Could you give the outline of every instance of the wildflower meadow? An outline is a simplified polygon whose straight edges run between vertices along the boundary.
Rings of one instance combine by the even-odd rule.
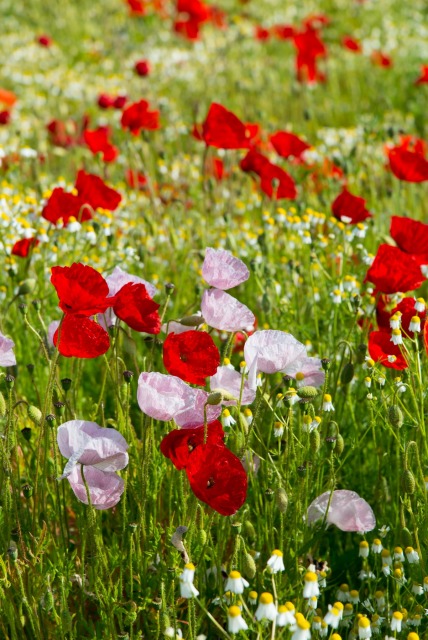
[[[428,10],[424,0],[139,0],[1,0],[0,111],[0,640],[210,640],[240,638],[244,640],[422,640],[428,637],[428,129]]]

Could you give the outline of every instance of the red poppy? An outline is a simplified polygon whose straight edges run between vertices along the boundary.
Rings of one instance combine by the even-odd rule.
[[[38,44],[39,44],[44,47],[48,48],[49,47],[53,44],[53,40],[48,35],[44,34],[39,36],[38,36],[36,40]]]
[[[360,42],[356,39],[350,36],[343,36],[342,41],[342,45],[347,49],[353,52],[357,53],[361,53],[362,51],[362,47]]]
[[[420,75],[415,82],[416,85],[419,85],[428,83],[428,65],[422,65],[421,69],[421,73]]]
[[[270,141],[277,153],[282,157],[287,158],[291,157],[300,158],[303,152],[310,148],[310,145],[293,133],[284,131],[280,131],[270,136]]]
[[[326,47],[317,30],[308,25],[301,31],[295,31],[293,35],[293,42],[297,52],[296,59],[296,69],[298,81],[310,83],[321,82],[325,80],[325,76],[317,69],[317,58],[326,56],[327,52]]]
[[[251,145],[251,140],[254,135],[254,126],[251,128],[240,120],[230,111],[218,103],[212,103],[202,127],[202,138],[207,146],[211,146],[224,149],[248,149]]]
[[[132,169],[128,169],[125,173],[125,179],[127,183],[130,188],[135,189],[144,190],[147,185],[147,180],[146,176],[142,173]]]
[[[414,332],[410,331],[409,327],[413,317],[418,316],[421,321],[421,328],[423,331],[426,320],[426,311],[421,312],[417,312],[415,308],[415,297],[404,297],[397,306],[394,307],[390,313],[390,317],[394,315],[398,312],[401,314],[401,329],[405,335],[412,339],[414,338]],[[389,328],[389,321],[388,323],[388,330]]]
[[[133,103],[124,109],[121,119],[121,125],[123,129],[128,129],[135,137],[139,134],[141,130],[156,130],[160,128],[159,118],[160,114],[157,110],[150,111],[149,104],[146,100],[140,100],[139,102]]]
[[[176,33],[189,40],[194,41],[198,40],[200,36],[200,27],[201,23],[196,19],[190,17],[185,20],[176,20],[174,24],[174,30]]]
[[[207,504],[221,515],[229,516],[234,514],[245,502],[247,490],[247,475],[240,460],[228,449],[222,444],[202,444],[195,449],[189,458],[186,468],[186,472],[192,490],[196,497]]]
[[[109,139],[110,133],[109,127],[105,126],[101,126],[94,130],[90,130],[86,129],[84,132],[84,139],[88,147],[94,155],[101,152],[103,161],[107,163],[112,162],[117,158],[119,152],[117,148],[113,145]]]
[[[70,314],[66,314],[59,328],[55,333],[53,337],[54,345],[58,347],[59,352],[65,357],[94,358],[103,355],[109,349],[110,343],[109,335],[99,324],[85,316]],[[59,335],[59,345],[58,342],[58,333]]]
[[[136,331],[152,334],[159,334],[161,325],[158,310],[160,305],[151,299],[144,284],[136,284],[130,282],[123,286],[116,295],[114,300],[111,298],[114,313],[130,327]]]
[[[49,136],[50,142],[56,146],[67,148],[71,147],[77,143],[77,126],[75,122],[71,120],[66,122],[60,120],[54,119],[47,124],[46,126]]]
[[[75,184],[75,186],[82,201],[88,204],[95,210],[98,208],[106,209],[113,212],[119,205],[122,198],[119,192],[107,186],[99,176],[87,173],[83,170],[79,170]]]
[[[419,264],[428,264],[428,225],[411,218],[391,216],[390,234],[400,249],[406,253],[413,255]]]
[[[375,258],[366,275],[365,281],[373,283],[380,292],[385,293],[407,292],[416,289],[424,282],[425,278],[422,273],[420,267],[414,257],[405,253],[398,248],[387,244],[382,244],[379,247]]]
[[[260,41],[263,42],[267,41],[270,37],[270,33],[269,29],[266,28],[259,25],[256,25],[255,29],[254,34],[255,39]]]
[[[204,425],[198,427],[178,429],[173,430],[164,437],[160,445],[160,449],[163,455],[171,460],[175,467],[179,470],[185,469],[194,450],[200,445],[204,444]],[[218,444],[223,444],[224,438],[224,432],[221,424],[217,419],[207,425],[208,430],[207,445]]]
[[[224,163],[220,158],[213,157],[209,157],[205,165],[207,173],[213,177],[218,181],[223,180],[227,175],[225,170]]]
[[[141,77],[145,77],[149,75],[151,70],[150,64],[148,60],[143,60],[137,61],[134,66],[134,69],[137,74]]]
[[[82,222],[92,218],[92,208],[85,207],[84,202],[79,196],[65,192],[62,187],[57,187],[52,192],[42,211],[42,217],[56,225],[61,219],[65,227],[68,223],[71,216]]]
[[[373,331],[369,334],[368,347],[370,357],[376,362],[380,362],[386,367],[399,370],[406,369],[408,366],[404,357],[398,345],[393,344],[390,333],[385,331]]]
[[[144,16],[146,13],[146,9],[144,0],[125,0],[129,8],[130,14],[131,15],[140,16]]]
[[[341,193],[336,198],[332,204],[332,212],[335,218],[343,222],[348,222],[352,224],[357,224],[373,216],[366,208],[366,200],[361,197],[353,195],[345,186]]]
[[[290,40],[293,38],[295,31],[294,26],[285,24],[283,25],[276,25],[271,29],[276,37],[281,40]]]
[[[393,64],[392,58],[388,55],[380,51],[373,51],[371,55],[371,60],[374,65],[384,68],[390,68],[394,65]]]
[[[6,125],[10,123],[11,117],[11,112],[8,110],[4,110],[0,111],[0,125]]]
[[[25,258],[29,255],[31,249],[39,244],[39,240],[33,237],[31,238],[25,238],[18,241],[14,243],[11,253],[13,255]]]
[[[215,374],[220,363],[220,354],[213,340],[209,334],[201,331],[192,330],[180,334],[170,333],[165,340],[163,347],[163,360],[165,368],[170,374],[178,377],[187,382],[202,386],[205,385],[206,378]]]
[[[428,162],[421,151],[417,150],[412,151],[401,145],[388,150],[389,165],[392,172],[398,179],[416,183],[428,180]]]
[[[67,314],[77,314],[80,316],[91,316],[99,313],[103,313],[114,303],[114,298],[108,298],[109,288],[107,283],[101,274],[91,267],[80,263],[74,263],[69,267],[64,267],[58,266],[52,267],[51,281],[57,292],[59,299],[59,307]]]
[[[121,109],[126,105],[127,97],[123,95],[116,96],[112,96],[108,94],[103,94],[98,95],[97,103],[100,108],[105,109],[113,108],[117,109]]]
[[[239,165],[243,171],[257,174],[260,178],[260,186],[263,192],[271,198],[280,199],[282,198],[293,199],[297,196],[297,190],[294,182],[290,175],[280,167],[270,162],[267,157],[252,148],[243,159]]]

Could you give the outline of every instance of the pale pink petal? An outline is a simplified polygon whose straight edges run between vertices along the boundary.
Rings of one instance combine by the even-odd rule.
[[[156,293],[156,287],[145,280],[135,275],[129,274],[117,266],[110,275],[105,278],[109,288],[109,297],[116,295],[122,287],[128,283],[137,283],[144,284],[150,297],[153,297]]]
[[[14,342],[10,339],[0,333],[0,366],[4,366],[4,367],[16,365],[16,359],[13,350],[15,346]]]
[[[281,372],[294,378],[296,378],[296,374],[303,374],[304,378],[297,381],[297,386],[310,386],[319,387],[324,384],[325,376],[324,370],[322,369],[321,360],[318,358],[304,356],[299,358],[288,365]]]
[[[255,321],[254,315],[247,307],[225,292],[218,289],[209,289],[204,292],[201,305],[202,315],[205,321],[209,326],[222,331],[235,332],[233,331],[247,330],[254,325]]]
[[[326,520],[327,524],[335,524],[341,531],[363,533],[374,529],[376,525],[376,520],[372,509],[369,504],[354,491],[344,490],[335,490],[331,497],[330,506],[328,506],[331,492],[325,492],[315,499],[308,508],[307,517],[307,522],[310,525],[324,518],[328,507],[328,511]]]
[[[174,321],[170,321],[170,322],[162,324],[161,329],[162,333],[167,333],[168,335],[171,333],[180,334],[188,331],[195,330],[195,326],[186,326],[178,322]]]
[[[58,446],[63,456],[71,459],[73,465],[78,463],[86,465],[92,465],[109,472],[113,472],[122,469],[128,464],[127,443],[124,437],[115,428],[104,428],[93,422],[78,420],[71,420],[59,426],[57,434]],[[67,469],[63,471],[65,476],[70,470],[70,464]]]
[[[167,421],[171,420],[180,411],[184,409],[188,400],[188,396],[193,394],[194,390],[176,376],[167,375],[155,372],[141,374],[138,381],[137,400],[140,408],[145,414],[158,420]]]
[[[175,415],[174,419],[178,426],[182,428],[189,428],[202,425],[204,424],[204,409],[209,394],[201,389],[188,388],[193,393],[189,393],[187,397],[186,406]],[[221,405],[207,405],[207,421],[210,422],[218,418],[221,413]]]
[[[224,391],[238,399],[240,394],[242,378],[240,373],[231,369],[227,366],[220,366],[217,370],[216,374],[210,378],[210,388],[212,392],[217,391]],[[251,404],[254,400],[256,395],[255,391],[250,389],[248,381],[244,381],[241,403],[243,405]],[[228,406],[235,405],[237,404],[237,400],[224,401],[222,404]]]
[[[239,259],[235,257],[228,251],[221,249],[218,250],[208,247],[206,251],[204,262],[202,268],[202,276],[208,284],[219,289],[226,290],[235,287],[248,279],[250,274],[248,269],[244,263]]]
[[[60,320],[55,320],[50,323],[48,327],[47,337],[49,346],[54,347],[55,347],[54,343],[53,342],[53,337],[58,328],[60,324]]]
[[[84,473],[89,490],[91,502],[95,509],[102,510],[108,509],[116,505],[119,501],[124,489],[124,480],[115,473],[109,473],[90,466],[84,466]],[[73,491],[78,499],[85,504],[88,504],[87,493],[83,480],[80,466],[75,466],[68,478]]]

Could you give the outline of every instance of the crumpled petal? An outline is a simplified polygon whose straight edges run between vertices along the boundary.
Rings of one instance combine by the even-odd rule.
[[[219,391],[225,391],[237,400],[228,400],[223,402],[222,404],[228,406],[236,405],[239,398],[241,387],[242,377],[240,373],[231,369],[227,366],[219,366],[215,375],[210,378],[210,387],[212,392]],[[241,405],[249,405],[254,401],[256,394],[254,390],[250,389],[248,381],[244,381],[241,403]]]
[[[221,249],[216,249],[209,247],[206,250],[204,262],[202,268],[202,276],[207,283],[212,286],[222,290],[226,290],[235,287],[248,279],[250,274],[249,270],[241,260],[235,257],[228,251]]]
[[[91,502],[93,507],[99,510],[109,509],[118,503],[124,490],[124,480],[116,474],[103,471],[94,467],[84,467],[84,474],[89,490]],[[80,466],[75,466],[72,472],[67,478],[76,497],[85,504],[88,504],[86,489],[83,480]]]
[[[248,308],[233,297],[221,290],[217,289],[211,289],[204,292],[201,305],[202,315],[208,325],[218,330],[231,332],[248,329],[254,325],[255,321],[255,316]]]
[[[270,374],[285,370],[289,366],[296,360],[306,355],[306,347],[290,334],[282,331],[274,330],[264,330],[262,331],[257,331],[249,337],[244,346],[244,358],[249,370],[249,387],[255,390],[257,371]]]
[[[344,490],[337,490],[333,492],[327,514],[326,523],[336,525],[341,531],[363,533],[374,529],[376,525],[376,519],[373,511],[369,504],[354,491]],[[324,518],[330,498],[331,492],[327,491],[316,498],[309,507],[307,513],[307,523],[311,525]]]

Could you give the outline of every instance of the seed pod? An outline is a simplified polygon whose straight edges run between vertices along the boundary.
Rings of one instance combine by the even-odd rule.
[[[405,469],[402,474],[401,481],[403,489],[407,494],[412,494],[415,492],[416,486],[416,482],[413,474],[409,469]]]
[[[354,366],[352,362],[347,362],[349,363],[346,363],[342,370],[340,378],[341,384],[345,385],[349,384],[352,380],[354,376]]]
[[[344,447],[345,445],[344,440],[341,434],[339,433],[336,438],[336,444],[334,449],[334,453],[339,456],[343,453]]]
[[[413,539],[411,534],[408,528],[407,527],[403,527],[401,531],[401,543],[404,548],[411,546],[413,546]]]
[[[42,413],[40,409],[37,407],[33,405],[29,405],[27,411],[28,416],[34,424],[39,425],[41,421],[42,417]]]
[[[256,537],[256,532],[253,524],[249,521],[248,520],[244,522],[243,527],[243,536],[251,539],[255,539]]]
[[[316,453],[319,451],[320,447],[320,434],[318,430],[314,428],[314,430],[310,432],[310,437],[309,435],[310,443],[310,447],[313,452]]]
[[[403,415],[401,409],[396,405],[391,405],[389,408],[388,413],[388,417],[390,422],[393,427],[399,428],[402,426],[403,422]]]
[[[181,318],[178,322],[183,325],[186,326],[195,327],[199,326],[205,322],[204,318],[200,315],[192,315]]]
[[[318,391],[315,387],[311,386],[303,386],[297,390],[297,393],[300,398],[309,399],[315,398],[318,394]]]
[[[253,557],[249,552],[244,552],[242,558],[242,568],[244,576],[249,579],[253,579],[256,573],[256,565]]]
[[[6,414],[6,404],[5,399],[2,393],[0,391],[0,418],[3,418]]]
[[[283,487],[278,487],[276,490],[275,498],[278,510],[282,513],[285,514],[287,510],[289,502],[289,499],[287,493]]]

